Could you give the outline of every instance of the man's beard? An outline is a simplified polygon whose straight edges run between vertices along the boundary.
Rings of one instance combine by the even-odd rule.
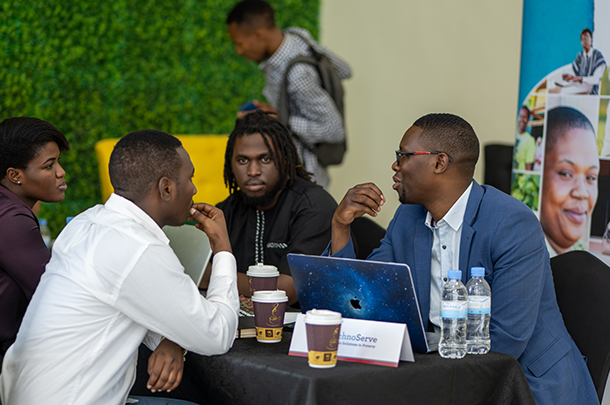
[[[283,186],[279,180],[272,190],[268,191],[263,195],[259,197],[250,197],[241,190],[239,190],[239,195],[242,201],[248,206],[252,208],[256,209],[256,207],[262,207],[266,206],[271,203],[276,196],[283,188]]]

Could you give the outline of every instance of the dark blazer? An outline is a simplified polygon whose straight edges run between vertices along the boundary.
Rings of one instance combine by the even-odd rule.
[[[598,398],[584,359],[565,328],[556,300],[549,258],[541,226],[532,211],[519,201],[489,186],[480,186],[474,180],[462,226],[459,260],[463,283],[468,282],[471,267],[483,267],[487,270],[485,278],[492,289],[492,312],[490,330],[492,350],[512,355],[520,362],[538,404],[599,404]],[[424,223],[427,212],[422,205],[403,204],[397,210],[378,249],[374,250],[368,259],[409,264],[411,268],[424,324],[428,323],[430,304],[430,272],[433,237],[430,229]],[[347,246],[334,255],[342,257],[354,257],[351,241]]]

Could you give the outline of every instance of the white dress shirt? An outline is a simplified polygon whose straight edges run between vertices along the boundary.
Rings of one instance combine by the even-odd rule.
[[[215,255],[207,298],[202,297],[169,245],[169,240],[153,219],[129,200],[113,194],[105,205],[95,206],[73,219],[60,234],[54,246],[51,260],[29,305],[15,343],[7,350],[0,379],[2,404],[21,405],[43,404],[50,405],[93,404],[114,405],[123,404],[134,381],[138,347],[143,340],[153,350],[164,336],[188,350],[207,355],[226,353],[234,341],[238,320],[239,301],[236,280],[236,263],[232,254],[223,251]]]
[[[444,285],[447,280],[449,270],[458,270],[467,271],[467,269],[459,269],[459,259],[462,224],[468,200],[472,187],[472,182],[470,185],[439,222],[435,223],[430,212],[427,213],[425,224],[433,231],[433,240],[431,256],[430,310],[429,315],[430,322],[438,327],[441,326],[440,312],[441,300],[441,293]]]

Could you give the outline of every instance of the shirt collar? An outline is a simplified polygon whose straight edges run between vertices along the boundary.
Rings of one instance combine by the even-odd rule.
[[[3,187],[5,186],[0,186],[0,195],[3,195],[16,204],[21,205],[27,208],[27,209],[31,211],[31,208],[15,194],[7,188]]]
[[[279,48],[265,61],[259,64],[259,69],[263,71],[267,70],[271,68],[280,66],[285,60],[289,55],[290,51],[294,46],[294,38],[288,33],[284,32],[284,37],[282,42]]]
[[[462,224],[466,209],[469,196],[472,189],[472,181],[469,186],[463,193],[441,220],[438,222],[444,221],[455,231],[459,230]],[[428,210],[425,221],[425,225],[430,228],[435,228],[436,225],[430,212]]]
[[[589,50],[589,52],[586,52],[585,55],[589,57],[591,57],[593,52],[593,48],[592,46]]]
[[[144,211],[133,202],[119,195],[112,193],[110,197],[104,205],[109,209],[119,213],[132,219],[149,231],[157,238],[165,244],[169,244],[169,240],[157,223]]]

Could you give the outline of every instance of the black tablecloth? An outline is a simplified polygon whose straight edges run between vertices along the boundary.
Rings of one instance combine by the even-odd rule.
[[[514,357],[492,352],[482,356],[468,356],[459,360],[442,359],[437,353],[424,355],[415,354],[415,363],[402,362],[395,368],[340,361],[334,369],[314,369],[309,367],[305,357],[288,356],[288,351],[291,334],[285,332],[282,342],[277,344],[258,343],[255,339],[243,339],[235,341],[233,348],[226,355],[207,357],[189,353],[186,360],[183,382],[179,388],[170,394],[165,393],[160,395],[189,400],[201,404],[312,404],[367,404],[371,403],[394,404],[504,404],[526,405],[535,403],[527,382],[519,364]],[[136,395],[152,395],[145,390],[147,357],[151,352],[145,348],[140,350],[138,377],[132,393]]]

